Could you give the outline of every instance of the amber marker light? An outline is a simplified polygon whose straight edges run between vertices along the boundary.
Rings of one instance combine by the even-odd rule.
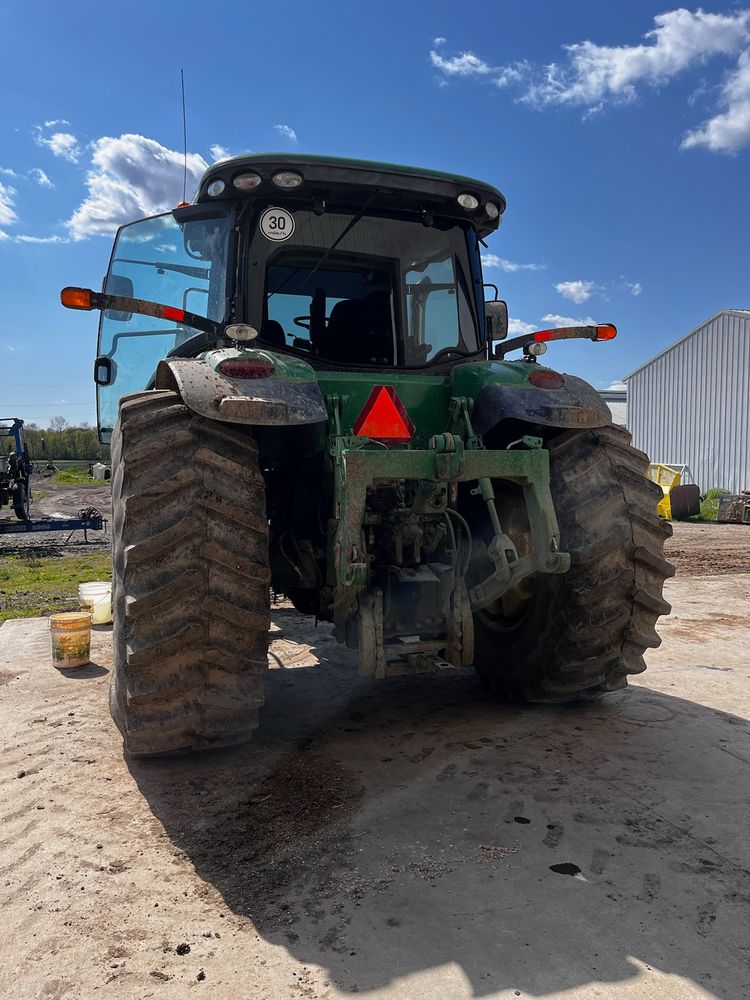
[[[612,324],[604,324],[596,326],[597,333],[594,341],[606,341],[615,339],[617,335],[617,328]]]
[[[92,301],[92,290],[69,286],[61,290],[60,297],[62,305],[68,308],[91,311],[94,307]]]

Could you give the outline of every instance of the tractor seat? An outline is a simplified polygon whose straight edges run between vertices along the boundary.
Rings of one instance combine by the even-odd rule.
[[[383,290],[372,293],[365,298],[344,300],[334,305],[318,350],[320,355],[334,361],[345,363],[376,364],[393,365],[393,336],[389,293]]]
[[[286,341],[285,332],[281,324],[275,320],[267,320],[262,327],[259,339],[274,346],[285,346]]]

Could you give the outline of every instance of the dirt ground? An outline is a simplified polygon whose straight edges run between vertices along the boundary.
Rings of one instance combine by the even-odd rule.
[[[750,527],[745,525],[683,522],[673,522],[673,537],[668,541],[665,548],[666,556],[675,567],[678,576],[701,576],[736,573],[750,573]]]
[[[738,999],[750,995],[747,933],[750,899],[747,821],[750,761],[750,564],[750,528],[678,524],[670,547],[680,569],[666,590],[674,612],[660,627],[664,645],[648,654],[649,669],[628,689],[587,707],[519,708],[489,703],[471,674],[372,681],[357,677],[353,654],[334,644],[330,631],[279,605],[262,722],[254,742],[237,750],[157,761],[127,761],[107,710],[111,634],[95,631],[92,666],[60,673],[51,668],[45,620],[10,621],[0,628],[0,879],[4,932],[0,939],[0,995],[4,998],[224,998],[336,1000],[363,993],[376,1000],[462,1000],[469,997]]]
[[[80,510],[95,506],[108,523],[111,511],[111,486],[110,481],[82,486],[53,483],[51,479],[35,475],[32,479],[32,503],[30,512],[32,519],[59,514],[69,517],[77,516]],[[68,551],[74,546],[84,546],[84,532],[79,530],[74,532],[58,531],[0,535],[0,554],[32,549],[41,553],[50,548]],[[103,532],[88,532],[89,544],[88,551],[103,550],[110,546],[109,523]],[[4,507],[0,511],[0,520],[16,522],[15,516],[10,508]]]

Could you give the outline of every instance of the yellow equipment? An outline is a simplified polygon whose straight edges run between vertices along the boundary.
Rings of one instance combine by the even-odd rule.
[[[659,463],[651,463],[648,468],[647,477],[661,487],[664,495],[657,505],[657,512],[659,516],[668,520],[672,520],[672,513],[670,497],[670,493],[673,488],[680,485],[681,479],[681,472],[670,466]]]

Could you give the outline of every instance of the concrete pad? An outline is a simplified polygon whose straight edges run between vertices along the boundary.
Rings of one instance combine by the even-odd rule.
[[[350,653],[334,645],[328,627],[315,628],[289,608],[277,611],[282,637],[273,642],[266,708],[255,741],[239,750],[168,760],[126,762],[105,706],[111,655],[107,633],[94,634],[94,666],[64,675],[51,668],[46,621],[9,622],[0,629],[1,838],[0,855],[5,933],[0,941],[0,996],[117,997],[347,998],[356,993],[383,1000],[537,997],[562,998],[739,998],[750,994],[747,933],[750,893],[747,823],[750,761],[750,625],[747,620],[750,574],[670,581],[667,595],[675,609],[662,626],[664,645],[648,655],[649,669],[630,689],[583,708],[510,708],[488,702],[470,674],[371,681],[357,678]]]

